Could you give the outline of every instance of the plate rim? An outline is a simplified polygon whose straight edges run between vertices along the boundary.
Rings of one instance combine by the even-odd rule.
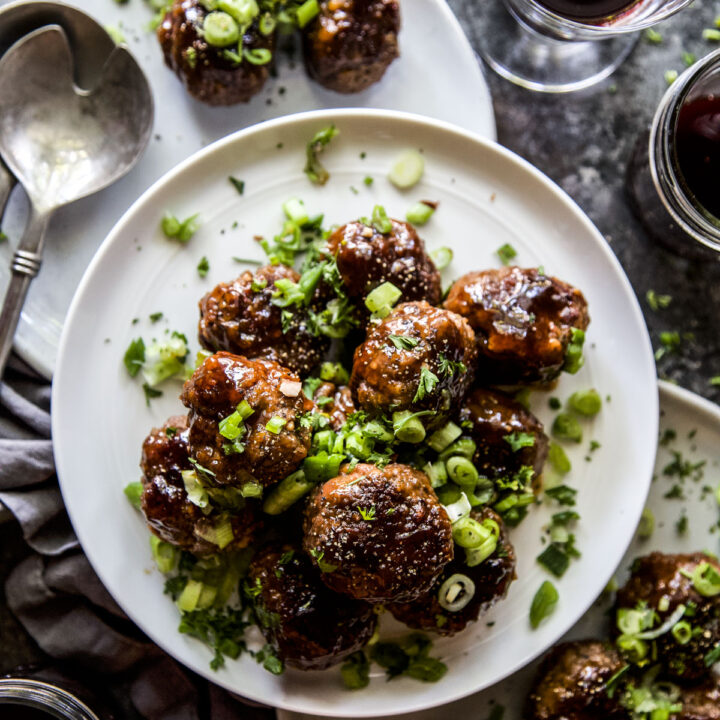
[[[645,466],[645,499],[649,491],[656,453],[659,417],[659,394],[651,342],[640,306],[631,284],[619,261],[600,232],[578,204],[558,185],[540,170],[512,151],[478,134],[444,121],[401,111],[357,108],[315,110],[269,120],[235,132],[203,148],[184,160],[152,184],[126,211],[103,241],[86,269],[71,302],[59,344],[56,378],[52,390],[52,429],[54,438],[62,437],[58,408],[63,407],[60,388],[74,315],[97,267],[140,206],[206,156],[276,127],[308,122],[328,123],[335,119],[345,118],[349,120],[368,117],[393,123],[414,124],[426,131],[454,135],[456,140],[478,144],[529,175],[551,192],[585,227],[628,292],[629,311],[634,317],[635,324],[646,330],[639,340],[639,350],[645,359],[647,376],[652,376],[654,392],[650,393],[651,407],[646,411],[651,419],[651,451],[641,464]],[[227,690],[258,702],[267,703],[267,698],[254,695],[252,687],[240,690],[220,677],[213,676],[208,669],[178,658],[167,650],[163,638],[157,637],[153,631],[137,621],[128,613],[132,620],[150,639],[181,664]],[[388,714],[371,708],[356,710],[333,708],[333,712],[309,708],[308,701],[281,698],[275,707],[302,713],[310,713],[333,717],[376,717]],[[425,699],[400,711],[405,714],[449,703],[485,688],[471,687],[454,690],[433,700]],[[79,519],[68,500],[63,481],[64,450],[56,439],[55,452],[57,474],[67,511],[82,547],[87,533],[77,531],[75,519]],[[553,642],[557,642],[582,616],[597,598],[593,595],[580,607],[580,611],[567,615],[571,619],[556,623]],[[497,682],[511,675],[532,661],[545,651],[546,647],[520,657]],[[629,547],[644,504],[637,508],[633,523],[628,523],[623,548]],[[104,585],[105,573],[86,551],[88,559]],[[598,594],[613,574],[614,565],[599,585]]]

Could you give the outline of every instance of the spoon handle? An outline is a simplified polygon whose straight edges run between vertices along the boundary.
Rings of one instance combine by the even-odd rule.
[[[39,212],[33,208],[25,232],[18,248],[15,252],[11,264],[11,276],[0,314],[0,379],[3,375],[6,363],[12,348],[13,340],[20,316],[30,283],[40,269],[45,232],[51,216],[50,212]]]
[[[16,181],[15,178],[0,159],[0,219],[1,221],[10,195]]]

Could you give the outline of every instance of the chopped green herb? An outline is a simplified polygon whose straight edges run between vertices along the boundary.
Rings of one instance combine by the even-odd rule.
[[[709,668],[716,664],[716,663],[720,661],[720,643],[718,643],[713,649],[706,654],[704,658],[704,662],[705,666]]]
[[[562,447],[556,443],[550,443],[548,454],[548,459],[554,470],[563,475],[568,473],[571,469],[571,463],[567,455]]]
[[[364,184],[369,187],[373,184],[374,180],[371,176],[366,176],[363,180]]]
[[[151,387],[147,382],[143,384],[143,389],[145,396],[146,404],[149,408],[150,404],[150,400],[156,398],[163,396],[163,392],[158,389]]]
[[[571,340],[567,348],[563,368],[564,371],[570,374],[576,374],[584,364],[583,349],[585,338],[585,332],[577,328],[571,328]]]
[[[369,663],[364,652],[358,651],[349,656],[341,666],[341,675],[346,688],[351,690],[355,690],[365,688],[369,683]]]
[[[163,313],[161,312],[158,312],[150,314],[149,318],[152,323],[156,323],[163,318]]]
[[[671,69],[673,70],[666,70],[664,74],[664,78],[667,84],[672,85],[677,79],[679,74],[677,70]]]
[[[555,500],[561,505],[566,506],[574,506],[576,503],[577,490],[574,489],[566,485],[561,485],[546,490],[545,494]]]
[[[460,361],[451,361],[442,353],[438,353],[438,372],[444,376],[451,377],[457,374],[464,374],[467,370],[466,365]]]
[[[311,182],[318,185],[325,185],[329,179],[330,175],[321,162],[319,156],[324,150],[333,138],[337,136],[339,132],[333,124],[316,133],[307,145],[306,152],[306,163],[304,171]]]
[[[499,248],[496,252],[502,264],[506,266],[517,256],[517,252],[513,246],[508,243],[506,243]]]
[[[439,380],[438,376],[433,373],[426,365],[422,365],[418,387],[412,401],[415,402],[423,400],[427,395],[432,394]]]
[[[264,261],[254,259],[238,257],[239,256],[233,256],[232,258],[235,262],[254,265],[262,265]]]
[[[570,408],[576,412],[584,416],[593,416],[599,413],[602,407],[602,401],[598,393],[594,388],[586,391],[579,391],[572,394],[568,401]]]
[[[702,38],[708,41],[715,42],[720,42],[720,29],[711,28],[707,28],[702,31]]]
[[[389,334],[388,338],[395,347],[399,350],[412,350],[420,343],[419,339],[413,337]]]
[[[198,274],[201,278],[205,278],[209,271],[210,267],[208,258],[204,255],[199,262],[197,266],[197,270]]]
[[[447,267],[452,262],[454,255],[452,249],[448,247],[441,247],[431,251],[430,256],[437,270],[441,271]]]
[[[562,549],[558,543],[552,543],[536,558],[537,562],[558,578],[562,577],[568,569],[570,563],[570,559],[567,553]]]
[[[138,373],[145,361],[145,345],[142,338],[138,338],[131,342],[126,351],[124,357],[124,364],[131,377],[135,377]]]
[[[682,535],[686,534],[688,527],[688,519],[687,515],[683,511],[683,513],[676,523],[675,525],[676,531],[678,535]]]
[[[426,202],[420,201],[409,208],[406,214],[406,219],[410,224],[421,226],[426,224],[435,212],[436,208],[435,204],[431,204]]]
[[[198,220],[199,214],[195,214],[181,221],[170,213],[166,213],[162,220],[161,225],[162,230],[166,237],[170,239],[175,239],[184,244],[190,240],[196,232],[199,226]]]
[[[553,613],[559,599],[559,595],[557,590],[551,582],[546,580],[542,584],[536,593],[532,601],[529,617],[531,626],[534,630],[538,627],[542,621]]]
[[[673,298],[669,295],[659,295],[653,290],[651,289],[647,291],[646,296],[647,302],[651,309],[655,311],[666,308],[671,304]]]
[[[358,511],[364,521],[370,522],[376,519],[376,509],[374,505],[369,508],[358,508]]]
[[[380,205],[375,205],[372,212],[372,217],[371,219],[373,227],[381,234],[389,234],[392,230],[392,223],[388,216],[384,207]]]
[[[528,433],[519,433],[515,432],[504,436],[503,439],[510,445],[513,452],[517,452],[525,447],[533,447],[535,444],[535,436]]]
[[[135,509],[140,510],[143,487],[141,482],[131,482],[123,489],[126,496]]]
[[[648,28],[644,34],[646,41],[652,44],[660,44],[663,40],[662,35],[658,31],[653,28]]]
[[[555,397],[551,397],[548,402],[549,407],[554,410],[558,410],[562,407],[562,403],[559,398]]]
[[[241,195],[245,194],[244,193],[245,182],[234,177],[230,175],[228,179],[233,186],[237,192]]]
[[[567,413],[559,413],[554,420],[551,430],[554,437],[563,440],[573,441],[579,443],[582,441],[583,433],[580,424],[576,418]]]
[[[668,353],[677,352],[681,346],[681,338],[678,331],[664,331],[660,333],[660,340],[662,347],[655,352],[655,359],[659,360]]]
[[[400,154],[396,159],[392,166],[388,175],[390,182],[398,188],[403,190],[411,188],[419,182],[424,172],[424,159],[421,153],[416,150],[407,150]]]
[[[287,424],[287,419],[277,416],[273,416],[266,424],[266,430],[271,433],[275,434],[279,434],[284,426]]]
[[[695,54],[690,52],[683,52],[682,56],[684,64],[689,67],[695,63],[697,59]]]

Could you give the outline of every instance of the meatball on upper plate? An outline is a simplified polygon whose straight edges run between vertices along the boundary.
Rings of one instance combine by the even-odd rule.
[[[374,289],[385,282],[390,282],[401,291],[401,302],[425,300],[434,306],[440,302],[442,292],[440,274],[427,253],[423,242],[411,224],[392,219],[390,232],[383,233],[374,226],[359,221],[346,224],[335,230],[327,240],[328,251],[335,257],[339,273],[349,296],[364,308],[363,300]]]
[[[157,32],[167,66],[175,72],[192,96],[207,104],[221,106],[247,102],[261,90],[270,73],[271,58],[275,43],[274,33],[262,34],[256,21],[243,31],[233,17],[222,11],[209,12],[200,0],[174,0]],[[208,31],[208,23],[221,25],[217,32]]]
[[[579,368],[581,346],[589,320],[587,303],[581,291],[556,278],[545,275],[535,268],[508,267],[468,273],[454,283],[443,306],[466,318],[476,334],[478,351],[477,381],[482,385],[547,384],[556,378],[564,368],[572,371]]]
[[[398,56],[398,34],[400,27],[400,13],[398,0],[319,0],[320,14],[303,30],[303,42],[305,62],[309,75],[326,88],[342,93],[360,92],[381,79],[387,68]]]
[[[455,546],[455,558],[448,564],[429,592],[411,603],[390,605],[389,609],[395,618],[412,628],[430,631],[443,635],[453,635],[463,630],[507,595],[510,586],[516,576],[515,572],[516,560],[514,549],[508,539],[505,527],[499,515],[489,508],[484,508],[480,511],[473,511],[470,516],[473,521],[485,526],[492,534],[496,532],[495,545],[488,557],[471,567],[462,548]],[[460,585],[459,595],[451,602],[446,601],[448,594],[457,594],[456,582]]]
[[[219,549],[227,550],[243,548],[253,541],[261,526],[260,505],[251,500],[243,500],[235,503],[232,514],[228,516],[233,538],[221,548],[214,542],[216,525],[224,519],[222,512],[215,511],[207,512],[196,503],[190,502],[182,472],[193,472],[188,455],[188,425],[186,416],[176,416],[170,418],[162,427],[153,429],[143,443],[141,462],[143,488],[141,498],[141,509],[152,532],[162,540],[199,556],[217,553]]]
[[[182,401],[190,410],[189,453],[205,475],[208,482],[239,487],[273,484],[295,471],[306,457],[310,446],[310,430],[300,423],[301,414],[312,410],[313,405],[302,392],[299,377],[274,361],[253,360],[221,351],[207,358],[186,383],[183,390]]]
[[[446,510],[438,501],[425,474],[405,465],[391,464],[382,469],[370,464],[358,464],[355,468],[327,482],[315,491],[306,506],[304,526],[304,547],[321,571],[323,581],[332,590],[375,603],[411,601],[426,592],[453,556],[452,529]]]
[[[254,557],[249,570],[246,588],[261,630],[280,658],[288,665],[305,670],[321,670],[341,661],[348,655],[362,648],[373,634],[378,617],[370,604],[345,596],[339,596],[327,588],[320,579],[320,574],[298,546],[286,545],[265,547]]]
[[[284,265],[269,265],[253,272],[247,271],[231,283],[221,283],[200,300],[199,340],[207,350],[216,351],[222,350],[252,358],[262,358],[275,361],[284,366],[303,375],[309,374],[313,367],[318,364],[329,345],[329,339],[316,337],[309,330],[301,312],[294,312],[287,327],[283,325],[281,308],[272,303],[276,280],[298,282],[300,275],[294,270]]]
[[[432,306],[424,301],[400,304],[380,324],[369,330],[367,338],[355,353],[350,385],[360,408],[371,414],[391,414],[397,411],[428,411],[434,414],[428,424],[435,425],[447,418],[452,409],[459,404],[472,381],[476,356],[474,333],[465,319],[454,313]]]

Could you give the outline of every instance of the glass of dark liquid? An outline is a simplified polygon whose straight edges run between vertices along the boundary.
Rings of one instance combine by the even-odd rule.
[[[646,146],[648,160],[645,165],[652,179],[649,183],[637,169],[638,164],[643,162],[636,153],[629,172],[630,187],[635,199],[636,210],[652,234],[665,245],[681,254],[696,256],[705,249],[695,246],[693,240],[714,251],[720,252],[720,49],[699,60],[674,82],[664,96],[655,115]],[[648,184],[662,204],[662,209],[654,208],[652,197],[646,197]],[[664,222],[661,215],[663,209],[666,213]]]
[[[657,23],[688,5],[693,0],[483,0],[478,7],[483,30],[479,39],[479,51],[484,60],[500,75],[528,89],[547,92],[569,92],[587,87],[607,77],[624,61],[637,40],[639,31]]]

